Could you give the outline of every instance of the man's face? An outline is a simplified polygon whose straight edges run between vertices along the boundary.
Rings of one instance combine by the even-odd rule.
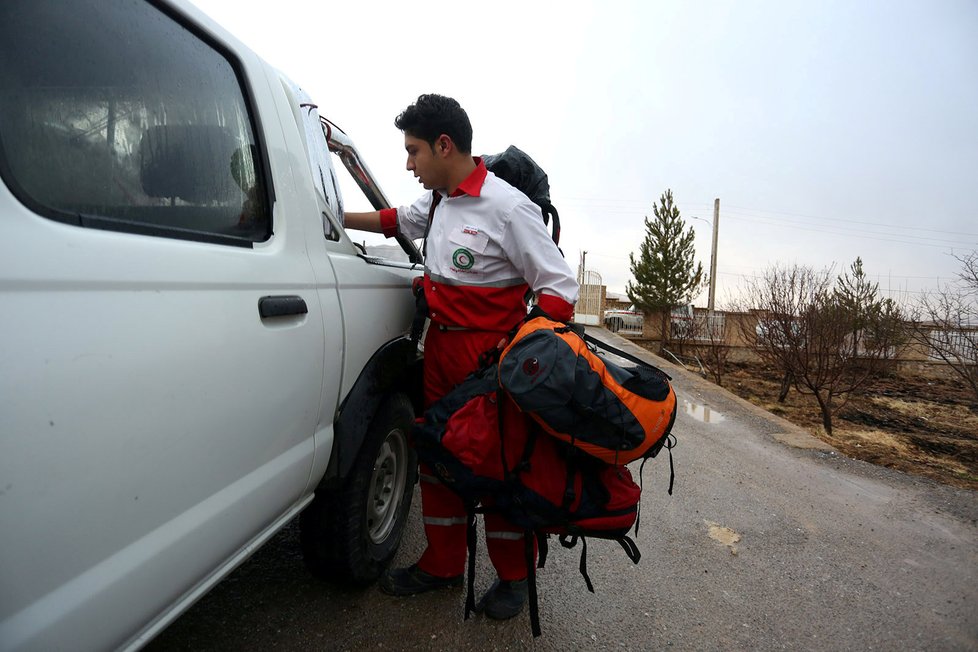
[[[422,139],[405,134],[404,139],[407,156],[406,169],[412,172],[425,189],[442,189],[446,186],[443,157],[437,155],[438,149],[438,141],[436,140],[434,148]]]

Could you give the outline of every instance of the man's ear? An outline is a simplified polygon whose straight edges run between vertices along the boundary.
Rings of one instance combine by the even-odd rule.
[[[444,133],[437,138],[435,145],[436,153],[442,156],[447,156],[454,150],[454,144],[449,136]]]

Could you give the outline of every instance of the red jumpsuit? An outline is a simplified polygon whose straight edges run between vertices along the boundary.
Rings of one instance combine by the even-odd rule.
[[[543,224],[540,209],[521,193],[487,171],[482,161],[476,158],[477,168],[450,196],[443,197],[434,212],[428,236],[424,284],[431,322],[425,341],[424,394],[426,407],[438,400],[477,368],[479,355],[495,346],[526,315],[525,295],[528,288],[535,290],[540,307],[557,319],[570,320],[578,292],[577,282]],[[451,577],[464,573],[466,554],[466,514],[462,501],[422,465],[421,472],[422,511],[428,546],[418,563],[420,569],[434,576]],[[527,576],[522,532],[497,515],[485,515],[486,542],[490,558],[501,580],[519,580]],[[399,231],[412,239],[423,237],[433,196],[427,194],[411,206],[380,212],[385,235],[391,236]]]

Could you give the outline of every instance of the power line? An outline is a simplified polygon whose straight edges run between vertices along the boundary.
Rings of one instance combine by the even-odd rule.
[[[885,280],[890,279],[913,280],[923,280],[941,282],[953,281],[957,278],[953,276],[927,275],[923,276],[882,273],[867,273],[868,277],[881,283]],[[767,267],[760,267],[726,263],[718,265],[717,276],[724,276],[760,278],[760,276],[743,272],[727,271],[721,268],[734,269],[744,269],[754,272],[763,272]],[[629,258],[619,255],[596,252],[588,250],[588,256],[624,262],[629,262]]]
[[[907,233],[882,232],[870,231],[854,228],[819,228],[810,225],[763,216],[748,216],[733,214],[724,214],[725,219],[739,220],[747,222],[764,224],[772,226],[801,230],[832,235],[842,235],[891,243],[942,248],[954,247],[961,248],[969,248],[978,246],[978,242],[963,242],[959,239],[954,240],[942,238],[937,238]],[[909,230],[913,229],[938,233],[956,234],[969,237],[971,234],[914,227],[905,227],[897,225],[890,225],[896,228]],[[613,215],[617,214],[636,215],[631,211],[612,211],[602,210],[602,215]]]
[[[812,220],[830,222],[838,222],[847,225],[854,224],[883,227],[889,229],[893,228],[914,231],[920,231],[978,238],[978,233],[938,229],[889,223],[884,223],[848,218],[834,218],[809,214],[780,211],[773,211],[728,205],[725,208],[725,213],[731,217],[739,216],[738,213],[743,213],[747,216],[763,219],[786,219],[795,221],[802,220],[807,222]],[[711,207],[713,204],[695,204],[704,208]]]
[[[724,217],[743,219],[753,218],[757,219],[797,221],[819,221],[882,227],[888,229],[898,229],[978,238],[978,233],[884,223],[848,218],[834,218],[809,214],[749,208],[728,205],[724,207]],[[599,198],[567,197],[567,201],[593,204],[590,208],[613,214],[640,214],[647,216],[652,213],[651,208],[656,202],[629,198],[617,198],[603,197]],[[688,209],[699,210],[712,210],[713,203],[686,202],[682,206]],[[634,210],[628,208],[627,204],[637,206]],[[889,235],[902,235],[889,232]],[[978,218],[972,221],[978,222]]]
[[[741,220],[749,222],[819,233],[834,235],[843,235],[886,242],[933,247],[960,247],[968,245],[958,240],[953,240],[893,233],[878,233],[856,229],[845,229],[817,228],[812,226],[797,224],[787,224],[764,217],[745,217],[733,215],[726,215],[725,219]],[[914,237],[912,241],[901,238]]]
[[[833,218],[795,213],[770,211],[747,208],[732,206],[726,206],[725,209],[729,212],[745,211],[749,213],[769,213],[775,216],[784,215],[801,219],[809,220],[813,219],[823,221],[842,222],[848,224],[859,224],[871,226],[876,226],[937,233],[942,233],[952,235],[962,235],[978,238],[978,233],[973,233],[934,229],[923,227],[906,226],[897,224],[891,224],[844,218]]]

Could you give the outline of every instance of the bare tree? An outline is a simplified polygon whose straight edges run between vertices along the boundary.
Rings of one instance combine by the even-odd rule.
[[[668,339],[670,345],[674,345],[680,357],[687,355],[690,347],[699,334],[694,312],[691,304],[686,304],[669,311],[669,334]]]
[[[828,272],[818,272],[809,267],[792,267],[772,266],[762,276],[748,281],[743,294],[745,303],[738,310],[754,315],[755,319],[741,320],[738,324],[744,341],[763,361],[778,369],[781,374],[781,388],[778,401],[783,402],[789,390],[795,384],[794,371],[802,365],[799,356],[805,345],[800,318],[821,296],[828,292],[829,282]]]
[[[963,264],[957,281],[940,287],[934,293],[925,295],[915,309],[915,327],[910,335],[928,351],[930,355],[945,362],[959,376],[965,381],[978,399],[978,250],[963,256],[954,256]]]
[[[716,384],[722,386],[722,379],[726,369],[727,361],[731,346],[727,343],[728,327],[725,314],[716,312],[696,315],[693,321],[693,339],[695,343],[694,351]]]
[[[898,308],[892,301],[879,301],[874,293],[859,302],[858,310],[841,299],[833,287],[831,269],[820,270],[798,265],[791,267],[773,266],[759,278],[746,283],[747,304],[758,320],[741,328],[744,338],[760,357],[778,368],[783,375],[782,396],[786,393],[786,385],[791,384],[799,393],[812,395],[819,406],[825,431],[831,436],[833,415],[845,405],[852,393],[866,385],[894,356],[901,339],[902,318]],[[867,302],[876,305],[875,309],[868,309]]]

